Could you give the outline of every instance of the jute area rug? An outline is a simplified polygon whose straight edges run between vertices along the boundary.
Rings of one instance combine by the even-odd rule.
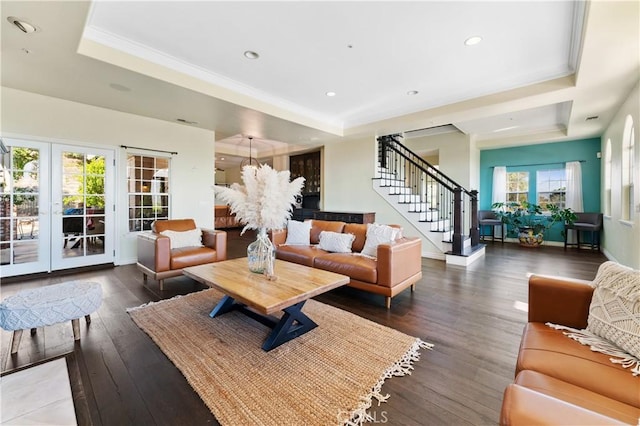
[[[318,324],[317,328],[268,352],[263,351],[261,347],[269,332],[269,328],[239,312],[231,312],[212,319],[208,314],[223,295],[216,290],[211,289],[131,309],[129,313],[137,325],[146,332],[177,367],[222,425],[355,425],[374,420],[368,413],[373,398],[382,403],[390,396],[380,393],[385,378],[410,374],[413,362],[419,360],[419,348],[432,348],[431,344],[333,307],[309,299],[302,310]]]

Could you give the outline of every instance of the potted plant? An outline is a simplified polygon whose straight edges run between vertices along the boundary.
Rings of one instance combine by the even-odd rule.
[[[537,247],[542,244],[544,237],[544,232],[549,229],[556,223],[560,223],[572,225],[577,218],[574,212],[570,208],[560,209],[556,204],[549,204],[547,207],[550,213],[545,215],[541,206],[527,201],[520,202],[495,203],[491,206],[496,215],[503,223],[507,225],[507,235],[517,236],[521,245],[528,247]]]

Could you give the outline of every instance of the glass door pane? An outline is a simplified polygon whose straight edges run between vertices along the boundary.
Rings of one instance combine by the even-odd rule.
[[[9,151],[1,153],[0,160],[0,260],[2,277],[48,271],[50,266],[48,249],[50,240],[48,204],[49,200],[48,172],[49,156],[49,145],[43,143],[4,138],[3,141]]]
[[[58,145],[53,148],[53,161],[55,165],[52,176],[54,208],[52,248],[52,269],[59,269],[113,262],[112,219],[113,208],[107,209],[108,205],[113,206],[113,167],[109,167],[113,162],[112,152],[90,148],[63,146]]]

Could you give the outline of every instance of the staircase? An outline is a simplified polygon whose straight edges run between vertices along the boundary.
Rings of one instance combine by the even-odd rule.
[[[407,220],[429,241],[435,246],[437,252],[428,255],[444,260],[448,263],[465,266],[484,256],[484,245],[479,243],[479,235],[477,217],[477,191],[468,191],[400,143],[401,135],[386,135],[378,138],[378,168],[373,183],[374,189]]]

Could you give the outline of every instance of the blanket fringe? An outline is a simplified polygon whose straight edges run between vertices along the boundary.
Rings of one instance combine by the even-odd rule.
[[[350,418],[346,420],[342,420],[340,424],[344,426],[360,426],[366,422],[371,422],[376,420],[368,411],[371,407],[374,397],[377,401],[379,407],[382,402],[386,402],[390,396],[389,394],[383,395],[381,389],[386,379],[401,376],[410,375],[414,368],[412,364],[420,359],[420,349],[431,349],[435,346],[420,339],[416,339],[412,345],[402,357],[392,365],[386,369],[373,387],[370,393],[362,398],[357,407],[350,414]]]
[[[546,323],[546,325],[552,328],[563,331],[566,336],[584,345],[589,346],[592,351],[602,353],[611,356],[610,361],[615,364],[620,364],[624,369],[629,368],[634,377],[640,375],[640,360],[632,355],[625,352],[613,344],[598,336],[586,330],[582,330],[551,323]]]

